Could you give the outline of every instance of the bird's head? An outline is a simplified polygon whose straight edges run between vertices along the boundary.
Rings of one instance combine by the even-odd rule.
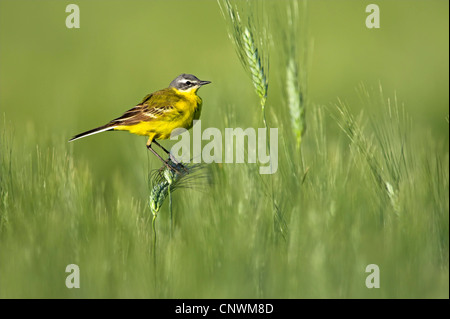
[[[170,83],[169,88],[174,88],[178,90],[179,91],[186,93],[191,92],[195,93],[201,86],[211,83],[210,81],[204,81],[200,80],[195,76],[191,74],[181,74]]]

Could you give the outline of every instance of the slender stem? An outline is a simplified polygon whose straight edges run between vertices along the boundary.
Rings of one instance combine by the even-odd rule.
[[[154,213],[152,221],[153,239],[153,253],[154,271],[156,275],[156,247],[157,241],[156,224],[156,219],[157,215],[155,214]]]
[[[270,169],[272,172],[272,162],[270,156],[270,146],[269,131],[268,124],[267,124],[265,111],[266,97],[261,97],[260,101],[261,103],[262,112],[263,122],[265,128],[266,138],[266,152],[269,152],[269,157]]]
[[[270,150],[270,145],[269,136],[268,127],[266,119],[265,105],[266,103],[266,97],[261,97],[260,101],[262,110],[263,123],[266,130],[266,151],[269,150]]]
[[[170,155],[170,152],[156,141],[157,140],[153,140],[152,144],[153,143],[156,144],[158,146],[166,153]]]
[[[270,170],[272,173],[272,164],[270,150],[269,128],[266,120],[265,107],[266,101],[266,97],[261,97],[260,101],[262,110],[263,122],[265,128],[266,134],[266,152],[269,152],[269,156]],[[276,218],[277,212],[275,203],[274,184],[273,180],[273,176],[270,177],[271,191],[272,208],[273,220],[273,229],[274,235],[276,232]]]
[[[170,236],[172,239],[173,233],[173,219],[172,202],[171,190],[171,186],[169,183],[168,189],[169,205],[170,223]]]

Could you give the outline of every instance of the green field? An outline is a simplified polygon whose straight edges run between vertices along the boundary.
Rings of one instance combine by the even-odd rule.
[[[266,23],[272,37],[258,52],[270,62],[265,70],[268,82],[266,111],[267,127],[278,128],[278,171],[272,175],[260,175],[257,164],[205,164],[200,173],[208,178],[192,177],[190,185],[172,192],[172,225],[167,197],[155,223],[157,239],[155,246],[149,197],[153,186],[150,175],[162,165],[145,147],[146,138],[122,132],[107,132],[71,143],[66,142],[75,134],[104,124],[138,103],[146,94],[166,87],[180,73],[191,73],[212,83],[198,91],[203,100],[202,128],[264,128],[259,98],[227,32],[228,24],[215,1],[76,1],[80,9],[80,29],[66,29],[66,1],[0,1],[0,298],[449,298],[449,3],[443,0],[391,1],[376,1],[380,8],[381,29],[367,29],[365,7],[370,1],[309,1],[306,12],[300,2],[302,24],[295,43],[308,54],[308,64],[299,63],[302,82],[307,84],[304,121],[306,128],[298,148],[286,92],[286,67],[282,32],[283,10],[290,1],[264,1],[265,10],[240,13],[259,19],[261,11],[268,15],[256,28]],[[381,287],[369,289],[365,286],[368,264],[379,265]],[[65,285],[69,263],[80,267],[80,288],[68,289]],[[174,141],[162,141],[168,148]]]

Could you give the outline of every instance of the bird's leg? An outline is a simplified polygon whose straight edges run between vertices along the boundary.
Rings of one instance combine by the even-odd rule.
[[[174,167],[170,165],[151,147],[151,141],[149,140],[150,143],[147,143],[147,148],[156,156],[160,159],[169,170],[174,170],[179,174],[181,173]]]
[[[152,143],[154,143],[158,146],[164,151],[168,154],[170,155],[170,152],[161,145],[155,140],[153,140]]]
[[[177,161],[173,155],[166,149],[155,140],[151,142],[155,143],[158,146],[169,155],[169,159],[176,165],[178,166],[179,164],[187,173],[187,169],[181,163]]]
[[[170,160],[176,164],[180,164],[179,163],[171,153],[161,145],[155,140],[152,142],[154,143],[158,146],[165,152],[169,155]]]

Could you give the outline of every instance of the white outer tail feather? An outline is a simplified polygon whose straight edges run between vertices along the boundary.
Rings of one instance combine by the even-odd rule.
[[[87,134],[76,137],[73,138],[68,141],[71,142],[85,137],[99,133],[106,131],[111,130],[115,128],[115,126],[111,126],[113,127],[109,127],[98,130]]]

